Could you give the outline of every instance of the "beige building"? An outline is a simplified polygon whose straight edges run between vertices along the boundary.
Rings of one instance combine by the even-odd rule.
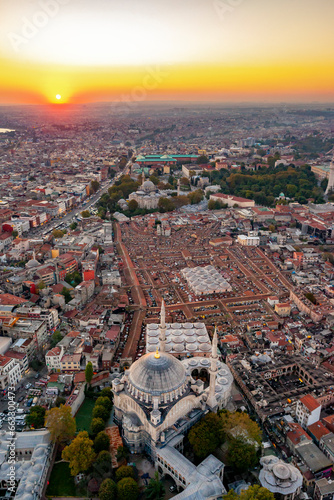
[[[290,315],[291,311],[291,305],[288,303],[276,303],[275,306],[275,312],[281,317],[287,317]]]
[[[240,245],[245,246],[259,246],[260,240],[261,239],[257,236],[254,236],[238,235],[237,241]]]
[[[80,371],[80,367],[81,355],[79,354],[65,354],[61,359],[60,365],[61,371]]]
[[[217,194],[211,194],[210,196],[210,200],[219,201],[223,204],[227,204],[229,208],[230,207],[234,207],[236,205],[241,208],[251,208],[255,206],[255,201],[253,200],[243,198],[234,196],[232,195],[220,193],[215,193]]]

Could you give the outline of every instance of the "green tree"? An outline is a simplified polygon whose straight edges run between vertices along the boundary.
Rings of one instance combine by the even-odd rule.
[[[188,205],[190,202],[188,196],[184,195],[179,195],[181,196],[177,196],[173,197],[172,201],[175,208],[176,209],[177,209],[185,205]]]
[[[90,386],[93,376],[93,366],[91,362],[88,362],[85,369],[85,379],[88,385],[89,384]]]
[[[198,165],[199,164],[208,164],[209,162],[209,158],[207,156],[203,155],[202,155],[198,157],[196,161]]]
[[[70,406],[62,405],[59,408],[57,407],[51,409],[46,412],[45,426],[47,427],[50,433],[52,441],[59,443],[63,443],[67,441],[73,437],[75,433],[76,429],[76,424],[75,420],[72,415]]]
[[[133,213],[134,212],[138,209],[138,202],[134,199],[133,199],[129,201],[128,206],[128,210]]]
[[[111,411],[112,407],[112,403],[109,397],[105,396],[106,397],[100,396],[96,399],[95,406],[99,406],[99,405],[103,406],[109,410],[107,411]]]
[[[256,444],[261,444],[261,430],[257,423],[252,420],[247,413],[243,412],[232,412],[225,410],[221,410],[218,414],[222,424],[222,429],[225,436],[229,439],[239,438],[246,441],[251,440]]]
[[[216,208],[216,204],[215,200],[211,199],[208,202],[208,209],[211,210],[215,210]]]
[[[63,338],[59,330],[56,330],[51,337],[51,341],[50,344],[51,348],[55,347],[62,339]]]
[[[204,194],[202,190],[200,189],[197,190],[193,191],[187,195],[188,199],[189,199],[191,204],[197,204],[204,199]]]
[[[128,451],[127,447],[123,446],[119,446],[117,449],[117,453],[116,458],[118,463],[126,463],[128,459],[129,455],[129,451]]]
[[[57,396],[57,398],[56,398],[54,406],[59,407],[62,405],[64,405],[66,402],[66,398],[65,398],[61,396]]]
[[[317,302],[316,298],[312,292],[307,292],[309,293],[305,293],[305,297],[311,302],[314,304],[317,304]]]
[[[44,407],[40,406],[35,406],[30,408],[30,412],[29,413],[26,417],[26,423],[29,427],[33,427],[35,429],[43,428],[44,427],[45,415],[46,411]]]
[[[160,199],[159,197],[158,206],[159,210],[161,213],[173,211],[175,208],[175,207],[171,199],[163,197],[161,197]]]
[[[229,440],[228,446],[227,459],[229,465],[233,467],[236,471],[241,472],[253,467],[258,463],[258,459],[255,446],[239,438]]]
[[[69,289],[65,287],[64,286],[61,292],[61,293],[64,297],[65,298],[65,302],[66,304],[72,300],[72,297]]]
[[[94,450],[98,453],[102,451],[108,451],[110,447],[110,440],[108,434],[104,431],[100,431],[97,435],[94,440]]]
[[[79,433],[73,440],[70,445],[65,447],[62,453],[62,459],[69,462],[69,466],[71,471],[71,475],[76,476],[78,473],[87,471],[94,461],[96,457],[96,455],[93,449],[93,441],[89,439],[88,433],[85,431]]]
[[[134,470],[132,466],[122,465],[117,469],[115,474],[117,482],[123,479],[124,478],[129,477],[134,478]]]
[[[74,222],[69,225],[71,226],[69,226],[72,231],[76,229],[78,225],[76,222]]]
[[[163,485],[163,484],[159,478],[159,476],[158,472],[155,472],[155,474],[154,478],[151,478],[145,492],[145,495],[148,500],[163,500],[165,493],[165,489]]]
[[[81,274],[77,271],[74,271],[74,272],[66,274],[65,279],[66,282],[70,285],[74,287],[78,285],[82,282],[82,278]]]
[[[110,413],[110,411],[109,411],[103,406],[98,405],[93,408],[92,414],[93,418],[100,418],[106,422],[108,420]]]
[[[13,230],[11,234],[13,238],[16,238],[18,235],[18,231],[17,230]]]
[[[81,216],[84,218],[89,218],[91,215],[89,211],[90,210],[85,210],[81,212]]]
[[[208,413],[198,423],[193,426],[188,435],[189,441],[195,454],[199,458],[204,459],[210,454],[214,452],[217,447],[221,445],[223,441],[222,422],[219,416],[214,413]]]
[[[117,486],[118,500],[136,500],[138,497],[139,493],[139,489],[138,485],[134,479],[132,478],[124,478],[117,483]]]
[[[90,186],[93,193],[94,193],[98,191],[100,187],[100,183],[96,180],[92,180]]]
[[[113,395],[110,387],[106,387],[102,389],[100,393],[100,397],[108,397],[112,402],[113,396]]]
[[[110,466],[111,464],[111,455],[108,451],[104,450],[102,450],[98,455],[97,460],[96,458],[96,463],[101,464],[105,463],[109,463]]]
[[[255,486],[251,486],[246,490],[242,491],[240,495],[236,494],[234,490],[230,490],[228,494],[223,496],[223,500],[274,500],[275,498],[274,494],[267,489],[258,485],[253,485]]]
[[[55,228],[52,232],[53,235],[56,239],[63,238],[64,234],[63,231],[56,229]]]
[[[190,185],[190,181],[187,177],[184,177],[180,178],[180,184],[184,186],[188,186]]]
[[[46,286],[44,282],[43,281],[39,281],[36,288],[38,289],[36,290],[41,290],[46,288]]]
[[[99,499],[102,500],[116,500],[117,496],[117,487],[115,482],[109,478],[105,478],[107,479],[104,479],[100,486],[99,491]]]
[[[149,179],[153,184],[158,185],[159,181],[159,180],[158,176],[154,175],[151,175],[149,178]]]
[[[91,432],[94,436],[95,436],[102,431],[104,431],[105,427],[105,423],[103,419],[99,418],[93,418],[91,422],[91,428],[90,426]]]

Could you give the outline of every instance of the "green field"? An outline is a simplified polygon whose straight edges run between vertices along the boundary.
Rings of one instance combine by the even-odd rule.
[[[86,398],[82,404],[80,408],[75,417],[76,420],[77,432],[84,431],[90,432],[90,428],[92,417],[92,411],[94,407],[95,401],[92,399]]]
[[[53,468],[50,476],[49,483],[48,488],[47,486],[46,496],[66,497],[75,496],[76,494],[76,489],[73,476],[72,477],[70,473],[69,464],[65,462],[56,463]]]

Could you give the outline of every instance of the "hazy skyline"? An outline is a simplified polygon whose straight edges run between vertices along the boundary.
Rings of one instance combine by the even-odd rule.
[[[332,26],[334,15],[334,2],[330,0],[282,0],[278,2],[271,0],[136,0],[30,0],[0,0],[0,103],[38,103],[57,102],[56,94],[63,96],[58,102],[91,102],[103,100],[178,100],[267,101],[311,101],[334,102],[334,37]]]

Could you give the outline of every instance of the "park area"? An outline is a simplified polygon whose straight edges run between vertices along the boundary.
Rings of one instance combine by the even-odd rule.
[[[76,423],[76,428],[77,432],[86,431],[90,434],[90,428],[92,417],[92,413],[95,403],[95,399],[86,398],[85,399],[78,411],[75,417]]]
[[[54,467],[53,467],[46,493],[46,496],[59,497],[71,497],[76,496],[76,489],[73,476],[71,476],[68,462],[61,462],[59,463],[55,463]]]

